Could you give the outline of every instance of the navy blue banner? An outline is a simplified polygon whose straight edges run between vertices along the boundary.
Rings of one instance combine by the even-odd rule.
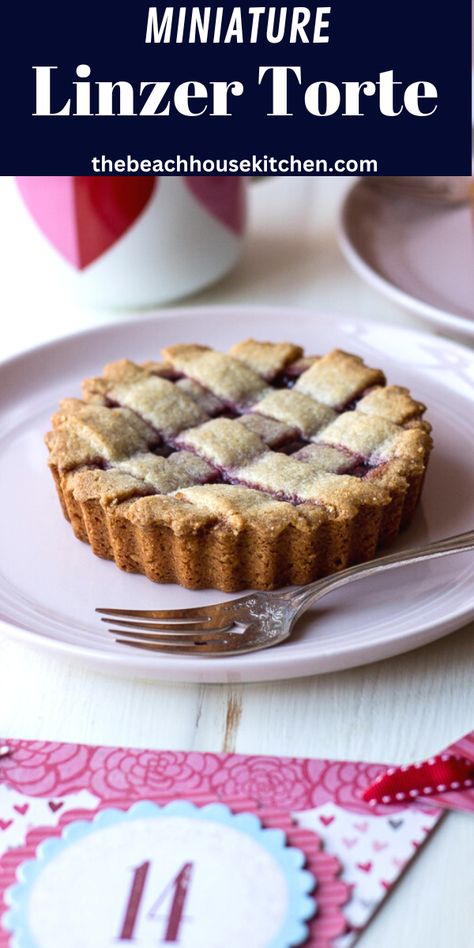
[[[461,0],[451,7],[428,0],[364,0],[341,0],[268,6],[221,3],[151,5],[140,0],[118,3],[84,0],[79,4],[52,1],[25,5],[10,2],[2,9],[3,135],[0,172],[7,174],[396,174],[469,174],[471,170],[471,1]]]

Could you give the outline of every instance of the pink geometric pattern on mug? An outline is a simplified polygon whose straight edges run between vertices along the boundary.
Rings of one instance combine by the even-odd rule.
[[[182,179],[194,198],[206,209],[206,211],[239,237],[243,233],[246,215],[245,180],[239,177],[221,176],[191,176]]]
[[[158,176],[111,176],[105,177],[83,176],[17,176],[16,181],[24,202],[40,230],[60,254],[76,269],[83,270],[112,248],[140,217],[159,185]],[[239,237],[244,230],[246,213],[245,180],[238,177],[184,177],[181,182],[205,211]]]
[[[113,246],[131,227],[146,207],[158,183],[155,178],[143,176],[107,177],[81,176],[17,176],[16,181],[24,201],[39,228],[60,254],[78,270],[83,270]]]

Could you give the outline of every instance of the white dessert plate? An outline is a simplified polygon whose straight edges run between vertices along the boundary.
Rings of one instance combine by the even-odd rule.
[[[411,527],[396,544],[399,549],[466,530],[474,525],[474,471],[472,441],[474,386],[474,353],[448,341],[400,327],[294,309],[195,308],[164,311],[159,315],[74,335],[25,353],[0,367],[0,385],[5,393],[0,428],[0,472],[3,524],[0,558],[0,620],[3,633],[117,674],[151,679],[208,682],[270,680],[332,671],[378,660],[425,644],[457,628],[474,616],[473,556],[469,553],[373,578],[334,593],[301,620],[291,641],[278,647],[246,656],[215,659],[149,653],[117,644],[93,610],[98,606],[153,609],[192,606],[226,598],[214,590],[193,592],[174,585],[155,585],[143,576],[123,573],[113,563],[96,558],[88,546],[76,540],[62,515],[46,460],[43,437],[60,397],[79,394],[81,378],[100,372],[106,362],[126,356],[139,361],[157,357],[160,347],[174,342],[197,341],[225,349],[233,342],[251,335],[263,339],[299,341],[308,352],[321,353],[336,346],[361,354],[370,365],[382,367],[390,381],[408,385],[415,396],[429,405],[428,417],[433,422],[435,443],[421,506]]]
[[[395,195],[375,187],[368,179],[357,182],[349,192],[342,208],[339,230],[340,245],[349,263],[372,286],[430,323],[466,339],[474,337],[474,216],[471,208],[467,205],[451,207],[408,200],[399,194]]]

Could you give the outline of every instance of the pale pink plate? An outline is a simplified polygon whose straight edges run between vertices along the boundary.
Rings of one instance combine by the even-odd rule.
[[[474,337],[474,210],[467,205],[451,207],[408,200],[402,196],[396,196],[374,187],[368,179],[356,183],[347,196],[342,210],[339,231],[340,244],[350,264],[369,283],[386,295],[434,325],[441,327],[460,337]]]
[[[428,474],[423,502],[409,531],[398,541],[398,549],[465,530],[474,526],[474,470],[472,444],[474,385],[474,353],[449,341],[398,327],[294,309],[215,308],[207,311],[192,308],[164,312],[160,315],[85,332],[28,352],[0,366],[0,385],[5,393],[0,426],[0,482],[2,486],[2,540],[0,550],[0,624],[4,633],[118,674],[157,679],[211,682],[269,680],[333,671],[376,660],[423,645],[455,629],[474,616],[473,559],[471,553],[375,578],[334,594],[301,621],[292,641],[279,647],[245,656],[217,660],[147,653],[116,644],[94,612],[94,607],[167,608],[217,601],[224,595],[214,591],[192,592],[173,585],[157,586],[142,576],[123,573],[112,563],[95,558],[88,546],[77,541],[62,516],[46,461],[43,435],[61,396],[78,394],[81,378],[99,372],[106,362],[126,356],[139,360],[157,358],[160,347],[173,342],[196,341],[223,348],[251,334],[261,339],[294,339],[311,352],[323,352],[336,346],[362,354],[371,365],[383,367],[390,381],[409,385],[415,396],[428,404],[436,445]]]

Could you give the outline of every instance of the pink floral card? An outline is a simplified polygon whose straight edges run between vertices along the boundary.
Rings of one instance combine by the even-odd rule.
[[[443,814],[441,808],[423,800],[404,805],[369,805],[362,796],[385,769],[378,765],[339,761],[102,747],[17,740],[8,742],[9,754],[0,759],[0,946],[31,948],[63,948],[66,917],[75,919],[87,948],[136,940],[138,945],[178,943],[186,948],[205,944],[206,948],[248,944],[284,948],[299,944],[343,948],[352,945]],[[81,908],[86,901],[92,909],[87,914]]]

